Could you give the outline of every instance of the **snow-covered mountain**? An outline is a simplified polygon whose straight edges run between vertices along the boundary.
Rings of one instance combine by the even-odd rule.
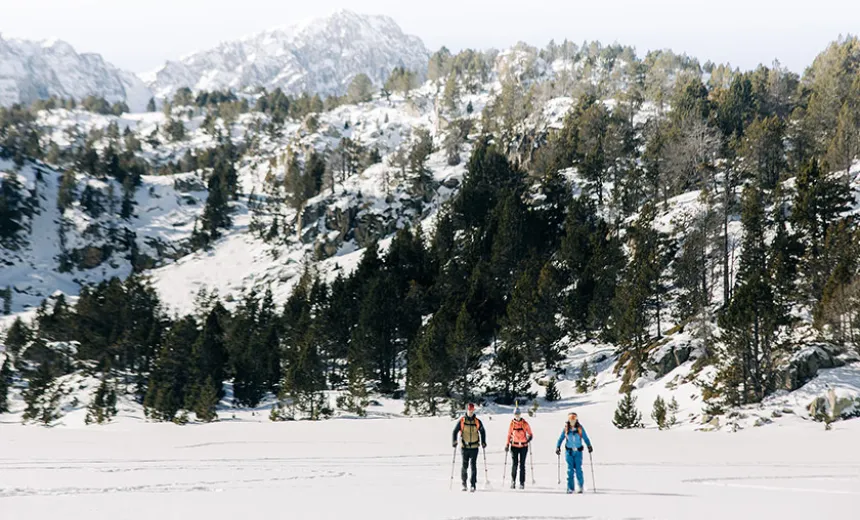
[[[143,77],[156,96],[167,97],[183,86],[198,90],[251,90],[261,87],[272,89],[279,87],[287,93],[297,93],[342,94],[353,77],[363,72],[378,84],[384,81],[393,68],[400,66],[421,72],[426,69],[428,52],[420,39],[404,33],[390,17],[361,15],[346,11],[340,11],[328,17],[267,31],[236,41],[222,43],[216,48],[196,53],[177,61],[170,61],[157,71]]]
[[[92,95],[103,97],[110,102],[125,101],[132,110],[142,110],[151,96],[145,84],[133,73],[121,70],[104,60],[101,55],[92,53],[79,53],[69,44],[61,40],[43,41],[33,41],[13,39],[5,39],[0,36],[0,105],[10,105],[14,103],[28,104],[36,100],[54,96],[79,99]]]

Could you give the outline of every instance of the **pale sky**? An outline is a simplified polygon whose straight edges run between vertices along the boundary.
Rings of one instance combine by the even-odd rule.
[[[359,13],[389,15],[408,33],[421,37],[431,52],[444,45],[453,50],[465,48],[505,48],[521,40],[541,48],[551,40],[596,40],[634,46],[641,57],[650,49],[668,48],[718,63],[728,62],[745,69],[777,59],[794,71],[801,72],[826,45],[841,34],[860,34],[860,0],[589,0],[433,0],[429,1],[391,0],[196,0],[0,0],[0,35],[32,39],[59,38],[69,42],[80,52],[98,52],[115,65],[138,73],[158,68],[164,61],[266,29],[324,15],[343,7]]]

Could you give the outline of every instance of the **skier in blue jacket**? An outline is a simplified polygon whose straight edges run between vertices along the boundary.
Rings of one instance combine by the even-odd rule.
[[[578,421],[576,413],[570,413],[558,440],[556,454],[560,455],[563,443],[566,450],[567,474],[567,494],[574,493],[574,473],[579,486],[578,494],[583,492],[584,480],[582,467],[583,459],[583,451],[586,446],[590,454],[593,450],[590,440],[585,430]]]

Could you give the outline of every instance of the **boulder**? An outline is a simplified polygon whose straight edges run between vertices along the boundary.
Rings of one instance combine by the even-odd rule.
[[[815,343],[805,347],[793,355],[777,369],[777,380],[780,384],[780,388],[790,391],[797,390],[817,376],[819,370],[844,366],[845,362],[838,356],[842,353],[837,347],[828,343]]]
[[[661,378],[682,364],[689,360],[694,348],[689,343],[680,345],[671,344],[665,345],[659,348],[651,354],[650,359],[651,369],[656,373],[658,378]]]
[[[760,427],[773,422],[772,419],[765,417],[758,417],[754,423],[754,427]]]

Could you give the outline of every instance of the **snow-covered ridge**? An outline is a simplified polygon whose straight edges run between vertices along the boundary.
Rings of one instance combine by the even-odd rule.
[[[142,110],[151,96],[145,84],[133,73],[121,70],[104,60],[101,55],[93,53],[79,53],[69,44],[61,40],[37,41],[5,39],[0,35],[0,105],[6,106],[16,103],[28,104],[51,96],[80,99],[92,95],[102,97],[110,102],[125,101],[132,110]]]
[[[280,88],[286,92],[296,94],[304,92],[324,94],[342,94],[353,77],[363,72],[378,84],[382,83],[394,67],[401,66],[422,72],[426,67],[429,53],[419,38],[405,34],[390,17],[361,15],[346,11],[340,11],[330,16],[263,32],[234,41],[225,42],[213,49],[197,52],[178,61],[169,61],[158,70],[142,76],[157,97],[168,97],[179,88],[188,87],[194,90],[252,90],[259,87],[270,89]]]

